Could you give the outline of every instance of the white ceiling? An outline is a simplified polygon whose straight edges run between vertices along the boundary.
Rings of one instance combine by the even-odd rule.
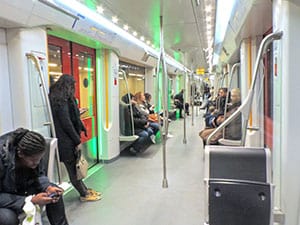
[[[143,35],[146,39],[158,44],[160,27],[160,2],[162,2],[163,33],[164,37],[164,46],[165,50],[170,56],[174,57],[174,54],[180,57],[181,62],[189,68],[195,70],[196,68],[203,67],[207,68],[206,56],[203,50],[207,48],[206,39],[204,29],[206,29],[205,22],[204,0],[200,0],[200,5],[196,6],[196,0],[165,0],[161,1],[157,0],[96,0],[96,4],[101,6],[105,9],[103,13],[105,17],[117,16],[120,19],[118,23],[121,27],[124,23],[129,25],[132,31],[134,30],[138,32],[139,36]],[[215,4],[215,0],[206,0],[206,2],[213,2],[213,7]]]

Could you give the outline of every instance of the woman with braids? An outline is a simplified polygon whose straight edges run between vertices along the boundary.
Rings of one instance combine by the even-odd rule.
[[[35,207],[34,205],[45,205],[48,218],[51,225],[68,225],[68,224],[65,214],[64,204],[62,198],[63,190],[55,185],[50,183],[44,172],[43,165],[41,160],[46,150],[46,146],[45,139],[38,133],[20,128],[12,132],[6,134],[0,137],[0,225],[19,225],[18,215],[22,213],[24,209],[30,206]]]
[[[86,130],[80,118],[80,113],[74,96],[75,90],[75,81],[72,75],[63,74],[58,80],[58,81],[51,85],[49,95],[53,116],[56,133],[58,140],[58,146],[60,159],[64,164],[68,172],[69,177],[72,184],[79,193],[81,201],[95,201],[101,199],[101,193],[86,187],[82,180],[78,180],[76,174],[76,162],[79,150],[78,146],[81,142],[80,135],[82,131],[86,134]]]

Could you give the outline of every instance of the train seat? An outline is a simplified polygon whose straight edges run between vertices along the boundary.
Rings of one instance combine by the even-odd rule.
[[[220,145],[231,146],[241,146],[242,144],[241,145],[241,140],[234,140],[221,138],[221,139],[218,140],[218,142]]]
[[[259,225],[263,224],[267,225],[272,224],[272,206],[273,186],[271,183],[271,155],[269,149],[259,148],[253,148],[226,146],[215,146],[211,145],[205,147],[204,177],[206,192],[205,198],[207,205],[205,209],[205,217],[206,224],[213,225]]]
[[[119,138],[120,144],[120,151],[121,151],[131,146],[139,137],[133,133],[132,120],[130,111],[128,107],[129,105],[121,101],[120,101],[119,106],[119,110],[120,130],[120,134]]]

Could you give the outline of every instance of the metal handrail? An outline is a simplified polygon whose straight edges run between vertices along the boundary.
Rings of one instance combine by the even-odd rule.
[[[41,67],[40,62],[37,56],[32,53],[26,53],[26,57],[31,60],[33,61],[33,63],[37,70],[42,84],[42,88],[45,100],[46,106],[50,121],[45,123],[45,125],[49,125],[51,130],[52,136],[53,138],[57,138],[56,135],[53,117],[49,99],[48,96],[47,90],[46,88],[42,70]],[[55,148],[55,153],[57,161],[58,177],[58,182],[61,183],[61,167],[59,161],[60,163],[58,148]]]
[[[270,43],[271,43],[275,40],[280,40],[284,32],[280,32],[272,33],[266,36],[262,41],[260,45],[258,53],[258,57],[256,59],[254,70],[254,74],[251,85],[250,89],[246,98],[242,105],[218,127],[211,133],[207,139],[207,143],[209,146],[211,138],[216,134],[216,133],[220,131],[232,121],[239,116],[240,112],[242,114],[245,119],[244,118],[242,129],[243,127],[242,133],[241,146],[245,146],[247,127],[248,122],[254,95],[254,89],[256,84],[256,80],[257,80],[260,61],[262,58],[263,54]]]
[[[119,68],[119,72],[123,75],[124,78],[127,91],[128,102],[130,110],[131,121],[132,129],[132,135],[136,134],[135,133],[134,126],[133,114],[133,110],[132,105],[130,101],[131,101],[131,97],[129,91],[128,82],[127,78],[126,73],[124,70],[120,69]]]
[[[229,90],[231,86],[232,82],[233,78],[232,80],[235,71],[237,67],[238,68],[240,65],[240,63],[235,63],[232,67],[230,73],[228,85],[228,89],[227,91],[225,103],[224,114],[224,118],[226,118],[227,109],[227,105],[229,100]],[[225,138],[225,130],[223,127],[223,138]]]
[[[226,74],[225,72],[221,78],[221,88],[225,86],[224,85],[225,77],[229,75],[229,72],[226,72]]]

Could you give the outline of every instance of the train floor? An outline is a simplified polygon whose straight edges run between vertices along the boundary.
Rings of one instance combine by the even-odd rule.
[[[188,115],[186,121],[187,143],[183,145],[183,131],[184,119],[179,119],[170,123],[169,129],[173,137],[168,139],[166,148],[167,156],[167,174],[168,188],[162,188],[163,173],[162,154],[162,143],[157,143],[152,145],[143,153],[137,156],[133,156],[128,153],[123,151],[120,157],[115,161],[101,166],[90,176],[84,181],[88,186],[102,192],[102,200],[95,202],[80,202],[78,193],[74,190],[67,193],[64,197],[67,215],[70,225],[165,225],[196,225],[203,224],[204,216],[203,155],[203,149],[202,142],[198,134],[200,130],[204,125],[201,111],[194,119],[194,125],[192,125],[192,117]]]

